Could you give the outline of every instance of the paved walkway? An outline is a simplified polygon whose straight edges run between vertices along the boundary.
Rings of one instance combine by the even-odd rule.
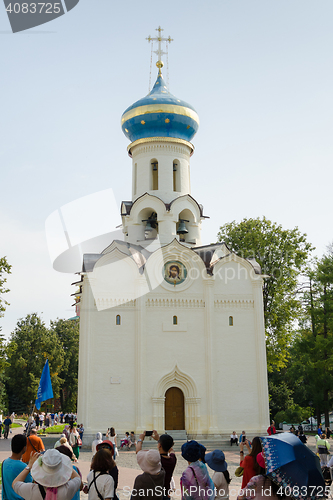
[[[136,476],[142,472],[136,461],[136,456],[135,451],[121,451],[116,461],[119,471],[119,482],[117,492],[120,500],[128,500],[129,496],[128,491],[133,487],[134,481]],[[234,474],[235,470],[239,465],[239,446],[225,447],[224,451],[228,465],[228,469],[232,479],[230,486],[230,500],[236,500],[237,494],[241,485],[241,478],[237,478]],[[177,460],[177,465],[174,473],[174,477],[176,485],[176,494],[172,497],[176,500],[180,499],[180,485],[179,481],[182,473],[187,466],[187,462],[182,458],[180,452],[176,452]],[[79,460],[77,464],[80,469],[84,482],[90,470],[90,465],[92,456],[92,452],[83,451],[80,455]],[[8,440],[0,439],[0,462],[10,456],[10,443],[12,436],[23,431],[23,429],[15,428],[10,435]],[[308,438],[308,446],[313,452],[315,449],[315,438],[312,436]],[[81,492],[81,500],[87,500],[88,496]],[[206,450],[211,452],[214,448]],[[213,471],[209,469],[211,476]]]

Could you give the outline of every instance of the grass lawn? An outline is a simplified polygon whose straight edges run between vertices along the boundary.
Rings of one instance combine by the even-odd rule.
[[[11,423],[11,428],[17,428],[22,427],[22,425],[18,423],[13,423],[12,425]]]
[[[38,434],[62,434],[64,428],[66,424],[59,424],[57,425],[45,428],[45,430],[42,430],[42,429],[38,431]]]

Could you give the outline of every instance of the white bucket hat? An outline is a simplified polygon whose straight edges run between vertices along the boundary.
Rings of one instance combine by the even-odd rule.
[[[147,451],[139,451],[137,454],[137,462],[143,471],[154,475],[159,473],[161,469],[161,462],[160,453],[156,450],[151,449]]]
[[[46,487],[58,487],[68,482],[73,472],[72,464],[70,458],[54,449],[49,449],[44,454],[39,457],[33,465],[31,471],[31,475],[36,482]]]

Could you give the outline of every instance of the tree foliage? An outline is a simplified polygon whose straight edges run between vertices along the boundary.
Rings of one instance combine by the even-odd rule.
[[[4,381],[4,370],[8,364],[6,360],[6,343],[0,327],[0,413],[4,412],[4,411],[7,406],[7,395],[5,390]],[[11,273],[11,266],[7,260],[5,256],[0,259],[0,317],[3,317],[6,307],[9,303],[4,299],[3,295],[9,292],[9,290],[6,286],[7,279],[7,275]]]
[[[50,331],[56,334],[62,344],[64,355],[64,362],[59,375],[63,381],[60,391],[61,409],[66,412],[71,412],[76,410],[78,383],[78,367],[79,345],[79,320],[67,320],[59,319],[51,323]]]
[[[304,286],[303,301],[303,317],[297,334],[290,351],[291,358],[288,371],[289,381],[295,381],[294,399],[297,403],[315,408],[317,419],[321,419],[320,414],[325,413],[325,424],[329,426],[329,413],[333,405],[333,253],[329,252],[311,268],[307,272],[307,281]]]
[[[312,248],[311,244],[307,242],[306,235],[301,233],[297,227],[291,230],[286,230],[279,225],[264,218],[246,219],[237,224],[235,221],[222,225],[218,234],[219,241],[224,241],[230,250],[244,258],[254,258],[260,264],[263,274],[267,276],[264,281],[263,294],[268,370],[279,369],[286,365],[288,347],[291,341],[295,321],[301,312],[301,305],[297,295],[300,274],[304,270]]]
[[[11,273],[11,267],[12,267],[8,262],[6,258],[7,257],[3,257],[1,258],[0,259],[0,317],[2,317],[6,308],[6,305],[10,305],[8,303],[3,297],[4,294],[9,292],[9,289],[5,287],[7,280],[7,275]]]
[[[9,365],[6,369],[6,384],[8,388],[8,396],[14,396],[29,410],[31,400],[35,401],[41,374],[46,360],[48,357],[54,397],[58,397],[61,385],[63,381],[59,375],[62,369],[64,362],[64,353],[62,344],[57,334],[53,331],[48,330],[44,323],[35,312],[34,314],[29,314],[18,322],[14,332],[11,335],[7,348],[8,361]]]

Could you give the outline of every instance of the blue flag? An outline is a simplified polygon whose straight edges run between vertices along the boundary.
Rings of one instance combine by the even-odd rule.
[[[41,377],[37,393],[37,398],[35,402],[35,407],[39,410],[42,402],[47,400],[51,398],[53,398],[53,391],[51,381],[48,359],[47,359],[44,366]]]

